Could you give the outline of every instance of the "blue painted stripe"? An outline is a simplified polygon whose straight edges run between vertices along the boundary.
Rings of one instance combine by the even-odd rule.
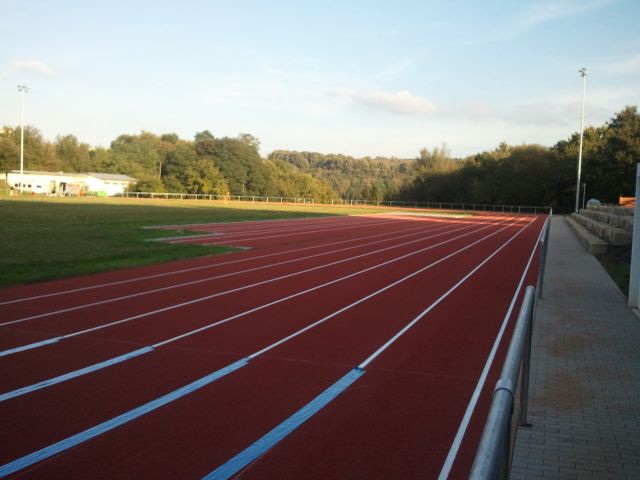
[[[4,477],[69,449],[104,433],[121,426],[167,404],[187,395],[213,382],[226,375],[247,365],[249,361],[245,358],[229,365],[176,390],[120,415],[56,443],[10,462],[0,467],[0,478]]]
[[[50,344],[55,343],[65,338],[61,336],[60,337],[56,337],[41,341],[2,351],[0,351],[0,357],[9,355],[36,348]]]
[[[0,395],[0,402],[1,402],[54,385],[114,365],[145,354],[155,350],[151,345],[104,361],[80,369],[30,385],[11,391],[5,393]]]
[[[203,480],[216,480],[227,479],[236,474],[242,469],[265,453],[333,400],[364,374],[364,370],[357,368],[352,370],[330,387],[294,414],[254,443],[205,476]]]

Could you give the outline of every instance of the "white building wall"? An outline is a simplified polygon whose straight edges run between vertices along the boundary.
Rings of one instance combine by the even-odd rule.
[[[101,194],[109,196],[113,196],[125,192],[129,185],[129,182],[121,180],[105,180],[84,174],[56,174],[44,172],[26,172],[21,176],[19,172],[9,172],[7,175],[7,184],[15,190],[19,192],[21,181],[23,185],[22,190],[27,193],[42,194],[61,194],[66,193],[75,195],[79,194],[88,193]]]
[[[88,175],[87,179],[88,191],[97,193],[104,192],[108,196],[112,196],[124,193],[128,186],[128,182],[125,182],[113,180],[105,180],[99,179]]]
[[[81,183],[81,181],[78,177],[69,175],[49,175],[45,173],[25,173],[22,175],[19,173],[9,172],[7,175],[7,184],[15,190],[20,190],[21,182],[23,186],[22,190],[27,193],[46,194],[53,193],[54,189],[56,193],[61,193],[61,184],[74,185]]]

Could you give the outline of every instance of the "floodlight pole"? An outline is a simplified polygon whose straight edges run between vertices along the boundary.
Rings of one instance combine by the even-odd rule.
[[[25,94],[29,91],[28,87],[24,85],[18,85],[17,87],[21,94],[22,99],[21,104],[21,134],[20,157],[20,193],[23,194],[24,184],[24,112]]]
[[[586,68],[583,68],[578,71],[583,79],[583,94],[582,99],[581,122],[580,133],[579,152],[578,163],[577,176],[576,193],[575,210],[576,214],[579,210],[580,185],[581,175],[581,169],[583,146],[584,118],[585,107],[586,89]]]

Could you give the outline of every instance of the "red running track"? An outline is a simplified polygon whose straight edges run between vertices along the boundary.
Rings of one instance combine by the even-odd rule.
[[[383,215],[372,217],[353,217],[190,226],[206,236],[185,240],[247,246],[252,249],[224,255],[0,290],[0,427],[6,440],[0,448],[0,477],[31,478],[202,478],[222,467],[221,478],[465,478],[468,473],[525,286],[536,282],[538,241],[545,218],[529,216],[481,215],[465,218],[441,218]],[[333,391],[336,398],[318,407],[324,391]],[[354,382],[334,390],[344,376]],[[296,425],[299,411],[312,412]]]

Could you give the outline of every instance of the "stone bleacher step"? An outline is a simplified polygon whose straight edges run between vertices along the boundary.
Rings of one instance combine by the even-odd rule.
[[[632,238],[632,233],[623,229],[611,226],[605,223],[600,222],[589,217],[576,213],[571,214],[571,216],[574,220],[589,231],[612,245],[619,246],[631,244]]]
[[[599,211],[616,215],[623,216],[629,216],[634,217],[634,208],[627,207],[613,206],[591,206],[587,208],[590,210]]]
[[[576,214],[572,214],[572,216],[565,217],[568,224],[575,233],[577,238],[580,242],[590,254],[597,254],[606,253],[608,247],[608,243],[589,231],[575,220],[571,217]]]
[[[631,232],[633,231],[633,225],[634,219],[633,215],[623,215],[614,213],[614,209],[605,210],[588,208],[586,209],[580,209],[579,213],[597,221],[603,223]]]

